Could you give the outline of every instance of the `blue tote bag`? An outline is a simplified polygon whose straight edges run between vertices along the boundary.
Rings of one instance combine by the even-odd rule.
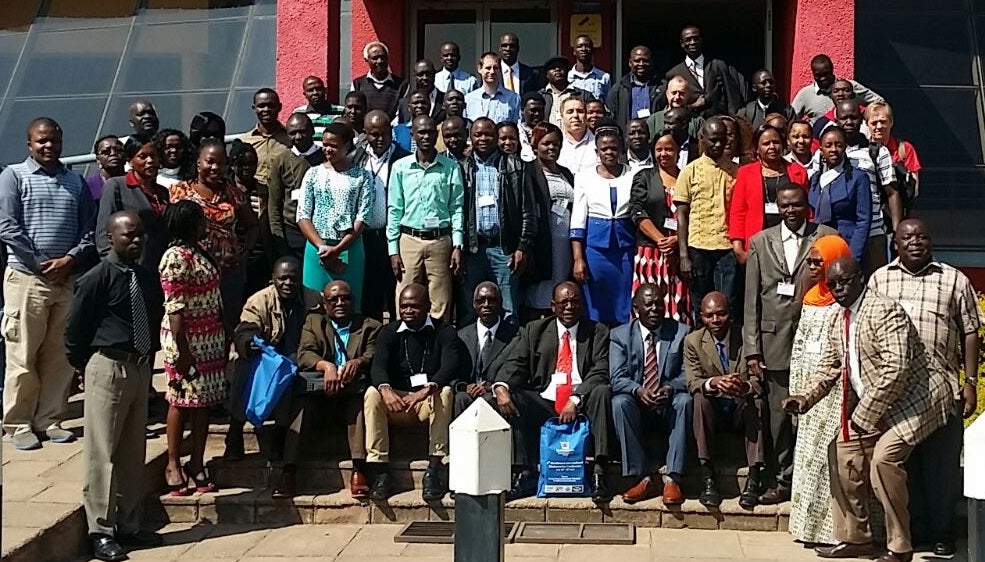
[[[579,416],[573,421],[566,424],[562,423],[555,417],[548,419],[541,428],[540,453],[540,470],[537,497],[588,497],[592,492],[586,473],[585,462],[590,434],[589,420],[583,416]]]
[[[277,352],[273,346],[254,335],[253,342],[261,350],[251,361],[245,391],[246,417],[254,426],[259,427],[270,417],[279,401],[286,391],[290,388],[297,369],[295,362]]]

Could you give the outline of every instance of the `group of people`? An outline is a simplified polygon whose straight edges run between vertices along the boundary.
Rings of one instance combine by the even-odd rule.
[[[974,412],[981,313],[967,277],[933,258],[930,234],[922,221],[905,218],[919,188],[919,161],[913,146],[892,136],[892,109],[881,97],[852,80],[837,79],[830,58],[819,54],[812,62],[813,80],[787,105],[767,69],[746,78],[725,62],[704,54],[701,31],[690,25],[680,32],[684,60],[661,76],[644,45],[629,51],[627,74],[617,82],[594,64],[591,37],[577,37],[570,59],[556,56],[537,68],[519,62],[520,40],[511,32],[477,61],[475,75],[460,68],[458,45],[440,45],[441,71],[429,59],[416,62],[410,83],[392,73],[385,44],[366,44],[367,75],[356,79],[341,106],[330,103],[323,80],[311,75],[301,85],[307,102],[282,121],[279,93],[263,87],[252,98],[258,125],[226,146],[224,120],[210,111],[197,114],[188,133],[162,128],[153,103],[143,99],[130,106],[131,135],[97,140],[98,174],[86,179],[60,164],[62,129],[51,118],[35,118],[27,128],[28,157],[0,173],[0,238],[7,253],[1,333],[7,343],[3,427],[19,450],[75,439],[60,423],[75,370],[84,373],[86,452],[85,504],[96,557],[121,561],[128,546],[156,544],[161,537],[140,531],[140,487],[151,363],[161,352],[167,377],[167,486],[173,496],[217,490],[203,459],[211,407],[226,403],[231,416],[224,457],[231,462],[244,458],[245,388],[252,360],[267,344],[321,379],[324,391],[287,393],[274,412],[272,459],[284,465],[273,497],[293,497],[301,445],[316,412],[340,413],[347,428],[353,497],[385,501],[391,493],[389,424],[426,423],[430,435],[421,495],[429,502],[444,498],[449,423],[475,400],[488,400],[513,426],[513,500],[536,492],[540,426],[553,416],[565,424],[584,414],[591,428],[591,494],[601,504],[620,494],[628,504],[659,495],[665,505],[681,504],[688,449],[694,440],[702,479],[699,502],[713,510],[723,502],[716,473],[716,432],[726,425],[741,429],[749,471],[738,502],[745,508],[791,501],[790,532],[825,558],[874,555],[869,489],[885,511],[888,547],[884,562],[909,561],[916,545],[953,554],[962,418]],[[652,425],[668,432],[666,459],[657,458],[645,435]],[[191,455],[181,463],[182,432],[191,424]],[[605,468],[617,462],[626,480],[610,483]]]

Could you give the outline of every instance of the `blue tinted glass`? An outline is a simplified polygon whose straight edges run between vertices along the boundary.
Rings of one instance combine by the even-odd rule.
[[[256,0],[254,7],[253,13],[255,16],[268,15],[276,15],[277,12],[276,7],[276,0]]]
[[[227,92],[206,93],[160,94],[145,96],[130,95],[124,96],[113,96],[100,134],[126,134],[130,132],[130,126],[128,122],[128,110],[131,103],[139,98],[146,98],[153,103],[160,119],[161,128],[173,128],[187,132],[191,120],[195,113],[207,110],[220,114],[224,112],[228,96]]]
[[[234,90],[230,101],[229,110],[225,116],[227,124],[227,132],[231,134],[251,130],[256,126],[257,122],[256,117],[252,109],[252,101],[255,89]]]
[[[38,33],[26,50],[17,75],[14,80],[10,97],[72,95],[109,92],[119,61],[127,34],[127,27],[114,27],[97,30],[51,31]]]
[[[276,38],[276,18],[254,18],[251,23],[250,33],[241,59],[238,79],[236,86],[241,87],[272,87],[275,82]]]
[[[227,0],[219,1],[197,0],[148,0],[146,4],[147,8],[140,11],[138,15],[138,21],[151,23],[168,22],[182,22],[220,19],[234,17],[241,17],[249,15],[251,2],[247,0]]]
[[[27,35],[26,33],[8,33],[0,32],[0,103],[2,103],[3,97],[9,82],[10,78],[13,73]]]
[[[9,163],[23,160],[26,156],[26,127],[31,120],[39,116],[47,116],[56,120],[64,131],[62,156],[90,153],[106,102],[106,96],[82,98],[67,98],[40,100],[18,100],[5,104],[4,110],[0,116],[0,137],[7,141],[0,144],[0,163]]]

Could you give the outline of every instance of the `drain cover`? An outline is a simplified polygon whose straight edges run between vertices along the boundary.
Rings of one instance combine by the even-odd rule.
[[[520,523],[514,538],[514,543],[530,543],[553,544],[561,543],[580,544],[601,544],[630,545],[635,544],[635,525],[626,523]]]
[[[454,529],[455,523],[451,521],[414,521],[406,525],[394,537],[394,542],[452,544],[454,543]],[[508,543],[515,530],[517,523],[511,522],[505,522],[503,538]]]

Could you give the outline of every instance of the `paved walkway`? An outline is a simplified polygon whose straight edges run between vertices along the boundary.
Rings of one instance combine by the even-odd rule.
[[[393,536],[401,529],[402,525],[297,525],[271,529],[248,525],[173,524],[160,530],[165,536],[165,547],[130,553],[133,561],[164,562],[234,562],[271,562],[293,560],[320,562],[447,562],[453,559],[453,545],[411,544],[393,542]],[[775,532],[705,531],[685,529],[655,529],[639,528],[637,532],[637,544],[633,546],[606,546],[515,544],[506,545],[506,559],[524,562],[598,562],[602,560],[625,562],[722,562],[728,559],[755,562],[782,562],[818,561],[812,551],[792,543],[788,534]],[[915,560],[942,560],[931,556],[917,556]],[[964,562],[966,557],[956,556],[952,560]]]

